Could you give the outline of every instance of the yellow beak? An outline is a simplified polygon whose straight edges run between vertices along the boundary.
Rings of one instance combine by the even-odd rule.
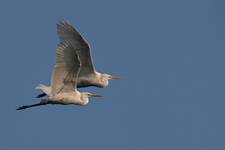
[[[121,77],[112,75],[111,74],[110,79],[115,80],[121,79],[119,78]]]
[[[89,96],[94,97],[102,97],[104,96],[94,93],[90,93]]]

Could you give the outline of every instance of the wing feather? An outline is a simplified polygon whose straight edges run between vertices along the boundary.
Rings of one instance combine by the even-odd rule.
[[[52,89],[52,95],[55,95],[61,92],[69,92],[74,91],[74,87],[75,89],[77,85],[77,80],[81,65],[79,58],[73,46],[67,42],[65,41],[59,44],[56,51],[56,62],[52,75],[51,85]]]
[[[90,48],[87,42],[80,34],[75,28],[74,26],[69,23],[65,21],[60,21],[57,25],[57,31],[59,38],[61,42],[66,41],[68,41],[73,46],[77,53],[80,59],[82,65],[81,68],[79,76],[81,76],[89,74],[94,72],[95,71],[92,59],[91,52]]]

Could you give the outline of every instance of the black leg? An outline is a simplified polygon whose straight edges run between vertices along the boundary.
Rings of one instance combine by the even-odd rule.
[[[42,100],[38,103],[30,105],[24,105],[17,108],[17,110],[21,110],[33,107],[39,106],[46,105],[50,103],[48,100],[44,99]]]

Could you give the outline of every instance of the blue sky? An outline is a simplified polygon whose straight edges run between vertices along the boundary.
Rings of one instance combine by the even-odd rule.
[[[67,149],[75,149],[140,150],[213,150],[225,150],[225,122],[224,118],[225,82],[225,19],[224,2],[219,0],[151,0],[126,1],[120,0],[109,1],[97,0],[93,1],[89,0],[33,1],[23,0],[17,1],[5,0],[0,2],[0,16],[1,20],[0,29],[1,52],[0,59],[1,76],[0,127],[0,149],[8,150],[17,149],[31,150],[50,149],[58,150]],[[15,110],[18,105],[34,103],[38,101],[35,97],[39,92],[33,88],[40,83],[49,84],[52,69],[55,62],[55,51],[58,41],[56,30],[56,23],[63,18],[74,24],[81,33],[91,44],[94,60],[97,70],[122,76],[122,80],[110,82],[110,86],[104,89],[92,88],[81,89],[84,91],[93,91],[105,96],[99,100],[91,99],[89,105],[84,107],[76,106],[47,106],[21,111]]]

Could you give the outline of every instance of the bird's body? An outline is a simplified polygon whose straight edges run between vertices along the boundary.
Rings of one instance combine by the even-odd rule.
[[[93,93],[85,92],[82,93],[80,92],[75,88],[75,90],[74,91],[66,92],[62,92],[56,95],[52,95],[51,88],[50,86],[46,86],[42,84],[35,88],[41,90],[47,94],[48,98],[44,100],[47,100],[53,104],[55,103],[64,104],[71,104],[80,105],[84,105],[88,104],[89,100],[88,101],[88,96],[95,96],[97,97],[97,95]],[[86,94],[87,96],[85,96]]]
[[[107,87],[109,83],[109,80],[114,79],[119,79],[119,77],[104,73],[97,72],[94,66],[91,55],[91,51],[90,47],[88,43],[80,34],[70,23],[64,21],[60,21],[57,25],[57,32],[61,43],[62,42],[66,41],[68,42],[74,47],[77,54],[78,55],[82,65],[81,66],[77,81],[77,88],[87,87],[89,86],[93,86],[101,88]],[[45,91],[39,88],[37,89],[40,89],[43,93],[38,95],[37,98],[38,98],[42,97],[46,95]],[[46,86],[47,89],[47,87],[51,90],[51,86]]]
[[[82,93],[76,90],[74,90],[74,91],[66,93],[61,93],[54,96],[52,96],[48,97],[48,101],[54,104],[54,103],[59,104],[69,104],[80,105],[84,105],[88,104],[89,101],[87,91],[86,93]],[[90,92],[89,94],[91,94]]]
[[[101,88],[107,87],[108,85],[108,80],[103,81],[102,76],[103,78],[103,74],[96,71],[95,71],[92,73],[87,75],[81,76],[78,77],[78,86],[77,86],[78,88],[91,86],[95,86]]]

